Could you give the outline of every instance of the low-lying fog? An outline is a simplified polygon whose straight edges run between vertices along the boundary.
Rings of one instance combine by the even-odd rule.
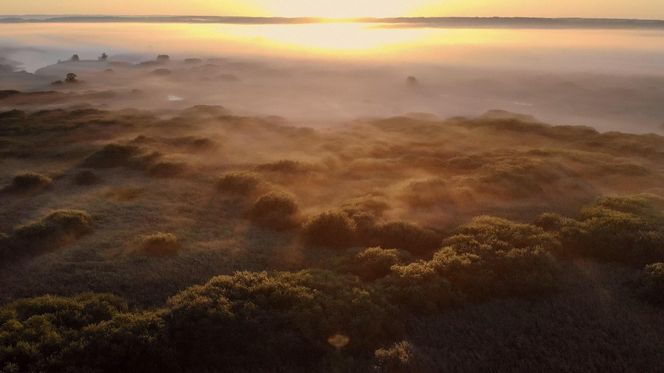
[[[430,113],[441,117],[477,115],[494,108],[532,115],[548,123],[592,125],[601,130],[664,133],[664,29],[611,30],[593,29],[452,29],[396,25],[343,23],[260,25],[101,23],[26,23],[22,24],[0,24],[0,90],[57,91],[69,94],[56,99],[44,94],[29,98],[0,97],[0,109],[77,105],[107,108],[181,108],[199,104],[219,104],[238,114],[284,116],[294,123],[310,125],[328,125],[361,117],[382,117],[413,113]],[[76,83],[65,83],[67,73],[77,74]],[[170,55],[170,59],[154,60],[160,54]],[[69,61],[73,54],[78,54],[80,61]],[[104,51],[109,59],[97,60]]]

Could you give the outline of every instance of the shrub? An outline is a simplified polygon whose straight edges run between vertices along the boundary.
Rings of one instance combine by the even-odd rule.
[[[3,189],[4,192],[13,193],[32,193],[39,192],[49,187],[52,183],[52,179],[46,176],[35,173],[29,172],[15,176],[11,184],[7,186]]]
[[[650,303],[659,306],[664,306],[664,263],[660,262],[651,264],[645,266],[639,282],[639,293],[642,298]]]
[[[377,341],[383,339],[389,331],[385,306],[351,276],[344,276],[322,271],[305,271],[294,273],[263,273],[240,272],[230,276],[221,276],[211,279],[206,285],[193,287],[178,294],[170,299],[165,318],[169,334],[173,340],[181,365],[193,370],[232,370],[239,367],[245,370],[270,370],[276,367],[284,367],[316,370],[325,358],[338,353],[335,348],[327,343],[329,337],[340,335],[347,336],[349,342],[342,351],[368,355],[375,348]]]
[[[151,165],[160,157],[160,153],[147,153],[141,148],[136,146],[115,144],[108,144],[85,159],[81,166],[91,168],[112,168],[123,167],[139,169],[144,169]]]
[[[20,372],[101,372],[124,371],[159,372],[173,366],[168,347],[164,343],[163,322],[156,314],[130,314],[125,300],[111,294],[84,294],[71,298],[47,296],[16,301],[0,309],[0,370],[9,371],[7,367]]]
[[[539,227],[548,232],[557,232],[570,223],[570,219],[564,217],[558,214],[552,213],[543,213],[537,217],[533,223],[534,225]]]
[[[417,225],[405,222],[389,222],[391,223],[380,224],[374,228],[370,244],[383,247],[395,248],[409,251],[411,253],[418,256],[427,256],[437,249],[441,248],[442,237],[435,232],[429,229],[423,228]]]
[[[413,344],[407,341],[400,341],[386,348],[377,349],[374,354],[374,362],[375,360],[374,371],[382,373],[386,373],[435,372],[434,364],[427,359]]]
[[[375,285],[378,292],[384,296],[392,304],[408,313],[412,312],[420,314],[434,314],[460,303],[462,299],[461,293],[453,287],[447,279],[436,272],[432,266],[425,260],[404,265],[392,266],[390,275],[379,280]]]
[[[148,167],[147,171],[148,175],[155,177],[162,178],[171,178],[179,176],[186,172],[188,166],[184,163],[170,162],[162,161]]]
[[[431,260],[392,266],[391,273],[376,284],[392,302],[414,312],[425,313],[434,313],[454,305],[465,299],[480,300],[497,296],[535,296],[556,290],[558,272],[558,265],[552,253],[559,249],[559,243],[553,235],[531,225],[515,223],[504,219],[489,217],[479,217],[468,224],[459,228],[458,232],[444,241],[445,247],[436,252]]]
[[[293,197],[285,194],[277,193],[272,192],[262,196],[256,201],[249,211],[248,216],[252,223],[260,227],[271,229],[279,231],[295,228],[298,224],[298,206]]]
[[[181,248],[181,245],[176,235],[169,233],[158,232],[156,233],[144,236],[141,240],[141,250],[146,254],[154,256],[163,256],[176,255]]]
[[[555,289],[558,266],[553,254],[560,250],[560,243],[555,236],[536,226],[516,223],[504,219],[486,216],[473,219],[471,223],[461,227],[456,234],[443,241],[446,248],[436,253],[431,263],[437,270],[467,294],[475,297],[502,296],[525,296],[541,294]]]
[[[344,248],[352,246],[356,243],[355,223],[344,212],[337,212],[329,211],[313,217],[304,225],[302,234],[306,243],[310,245],[331,248]]]
[[[599,199],[596,203],[589,207],[583,209],[577,221],[570,220],[560,229],[560,236],[564,246],[566,255],[588,257],[603,261],[616,262],[635,265],[641,265],[664,260],[664,200],[654,196],[643,195],[628,197],[612,197]]]
[[[257,171],[273,172],[277,173],[290,174],[304,174],[309,172],[313,169],[311,166],[304,163],[298,161],[288,160],[281,160],[276,162],[258,165],[256,168]]]
[[[33,253],[52,250],[66,245],[74,241],[84,235],[92,232],[92,218],[86,212],[77,210],[57,210],[42,218],[37,220],[15,228],[10,244],[11,248],[11,254],[15,255]]]
[[[410,255],[406,252],[395,249],[384,249],[380,247],[373,247],[364,250],[355,255],[352,265],[352,271],[361,278],[365,280],[372,281],[387,276],[390,272],[392,267],[396,265],[405,263],[410,260]]]
[[[253,173],[239,172],[233,172],[225,175],[220,178],[217,183],[217,190],[223,193],[246,196],[256,193],[262,182],[259,176]]]
[[[99,182],[99,178],[96,174],[91,171],[87,170],[79,172],[75,175],[74,181],[76,185],[86,186],[95,184]]]

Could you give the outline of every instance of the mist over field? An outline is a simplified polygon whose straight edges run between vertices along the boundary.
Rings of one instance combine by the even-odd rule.
[[[664,58],[663,21],[511,18],[373,18],[338,21],[305,18],[0,16],[0,372],[524,372],[655,371],[664,361]]]
[[[643,28],[614,29],[609,21],[603,29],[566,27],[550,30],[545,22],[533,29],[510,28],[510,22],[498,28],[460,28],[412,27],[413,22],[396,23],[212,24],[127,23],[0,23],[3,88],[21,90],[103,91],[113,95],[114,99],[90,101],[86,104],[115,108],[129,107],[137,98],[126,91],[142,91],[141,105],[162,109],[181,108],[197,104],[221,104],[234,112],[255,115],[278,115],[302,122],[339,122],[361,117],[382,117],[414,112],[430,113],[443,118],[460,115],[478,115],[491,109],[502,109],[531,115],[548,122],[593,126],[600,129],[642,133],[662,131],[664,91],[662,29],[651,23],[637,24]],[[76,73],[84,83],[77,86],[54,87],[49,84],[71,72]],[[147,63],[159,54],[167,54],[174,60],[163,66]],[[83,60],[76,63],[66,62],[75,52]],[[101,52],[108,53],[108,61],[96,61]]]

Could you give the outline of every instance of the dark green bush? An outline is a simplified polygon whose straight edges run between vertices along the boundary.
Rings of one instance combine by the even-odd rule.
[[[660,262],[651,264],[645,266],[639,282],[639,293],[642,298],[650,303],[659,306],[664,306],[664,263]]]
[[[257,192],[262,182],[259,176],[253,173],[241,172],[233,172],[225,175],[220,178],[217,183],[217,190],[223,193],[245,196],[253,194]]]
[[[381,373],[408,373],[415,372],[424,373],[437,371],[435,365],[411,343],[407,341],[400,341],[386,348],[377,349],[374,354],[374,371]]]
[[[436,272],[429,262],[422,261],[400,266],[392,266],[391,274],[375,283],[376,288],[379,293],[386,297],[388,301],[406,313],[427,314],[434,314],[442,310],[458,304],[463,300],[462,295],[447,279]]]
[[[333,211],[329,211],[313,217],[304,225],[302,234],[305,242],[310,245],[329,248],[344,248],[354,246],[357,240],[355,223],[346,213]]]
[[[391,271],[392,266],[405,263],[411,260],[409,253],[396,249],[384,249],[380,247],[368,248],[360,252],[354,257],[351,265],[353,273],[365,280],[372,281],[387,276]]]
[[[261,273],[241,272],[231,276],[221,276],[214,278],[204,285],[191,288],[178,294],[171,299],[165,316],[166,324],[182,365],[193,369],[219,369],[230,370],[234,368],[271,370],[277,367],[284,370],[307,367],[314,370],[329,356],[337,353],[335,348],[328,343],[328,338],[340,334],[348,337],[349,343],[343,350],[368,355],[380,340],[386,338],[393,320],[388,321],[386,307],[376,296],[364,289],[359,281],[349,276],[341,276],[330,272],[304,271],[296,273]]]
[[[557,262],[552,254],[559,249],[559,243],[553,235],[531,225],[515,223],[507,220],[491,217],[479,217],[459,229],[457,233],[444,241],[445,247],[434,254],[431,260],[412,263],[401,266],[392,266],[392,273],[377,284],[392,303],[406,308],[411,311],[423,313],[434,313],[459,303],[464,299],[480,300],[498,296],[536,296],[556,290],[556,279],[559,272]]]
[[[594,205],[584,209],[576,221],[570,219],[560,230],[560,235],[566,255],[588,257],[603,261],[616,262],[640,266],[645,264],[664,260],[664,200],[658,197],[646,195],[627,197],[611,197],[599,199]]]
[[[556,236],[536,226],[516,223],[504,219],[492,217],[480,217],[461,227],[456,234],[445,240],[444,245],[448,248],[437,252],[431,263],[436,269],[467,294],[474,297],[505,296],[524,296],[541,294],[555,289],[558,267],[553,255],[560,250],[560,244]]]
[[[4,371],[33,372],[159,372],[169,368],[168,346],[163,344],[163,322],[154,314],[129,314],[127,304],[120,298],[107,294],[84,294],[70,298],[49,296],[20,300],[0,309],[0,368]]]
[[[281,231],[295,228],[299,225],[298,216],[299,207],[292,196],[285,194],[272,192],[260,197],[249,210],[248,216],[252,223],[260,227]]]
[[[83,211],[75,210],[57,210],[44,217],[32,222],[16,227],[9,241],[10,250],[9,255],[15,255],[35,253],[53,250],[68,244],[89,233],[92,231],[92,219],[90,215]]]
[[[99,178],[96,174],[91,171],[87,170],[79,172],[75,175],[75,176],[74,180],[75,184],[83,186],[91,185],[95,184],[99,182]]]
[[[169,233],[158,232],[153,234],[147,235],[141,238],[141,246],[140,248],[143,253],[153,256],[168,256],[177,254],[181,248],[181,244],[176,235]]]
[[[408,251],[414,255],[423,257],[429,255],[441,247],[442,236],[429,229],[423,228],[417,225],[405,222],[388,222],[390,223],[380,224],[374,227],[371,236],[371,241],[367,244],[383,247],[400,249]]]
[[[147,152],[142,148],[137,146],[116,144],[108,144],[85,159],[82,166],[89,168],[114,168],[123,167],[143,170],[154,164],[154,163],[161,155],[155,152],[151,153]]]
[[[2,189],[3,192],[12,193],[35,193],[43,190],[49,187],[52,183],[52,179],[46,176],[35,173],[29,172],[15,176],[11,184]]]
[[[146,171],[148,175],[159,178],[171,178],[179,176],[185,173],[188,169],[188,165],[184,163],[165,161],[161,161],[149,166]]]

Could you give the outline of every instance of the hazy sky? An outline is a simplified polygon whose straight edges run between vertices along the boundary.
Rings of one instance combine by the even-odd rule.
[[[222,15],[277,16],[363,17],[416,16],[525,16],[548,17],[596,17],[664,19],[664,0],[559,0],[553,1],[531,0],[234,0],[180,0],[176,1],[160,0],[0,0],[0,14],[111,14],[134,15]]]

